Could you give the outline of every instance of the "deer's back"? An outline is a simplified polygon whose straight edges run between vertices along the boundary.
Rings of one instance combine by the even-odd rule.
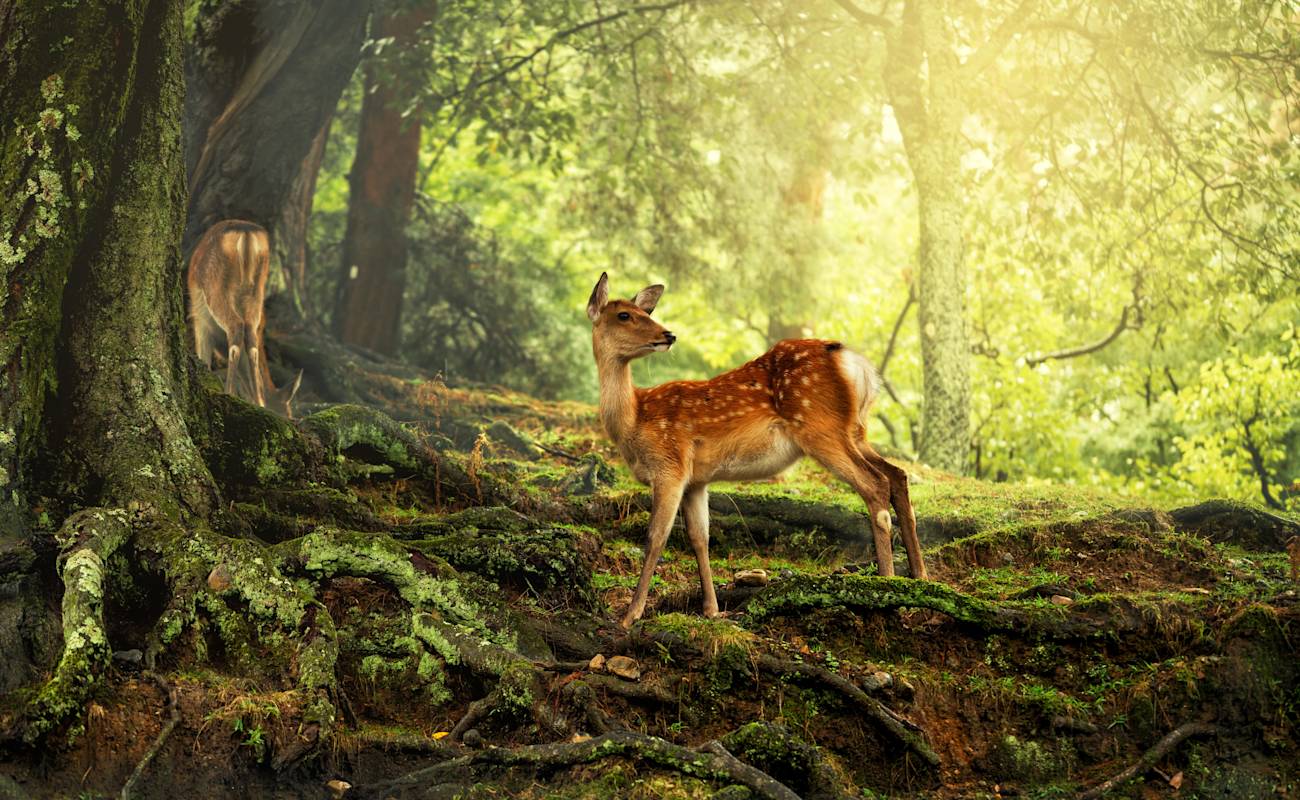
[[[206,302],[220,322],[236,319],[246,320],[259,318],[269,271],[269,241],[265,229],[254,223],[241,220],[225,220],[213,226],[202,236],[191,257],[188,279],[189,293],[202,292]]]

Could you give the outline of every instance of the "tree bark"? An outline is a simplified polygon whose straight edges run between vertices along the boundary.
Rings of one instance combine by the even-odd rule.
[[[1,141],[32,137],[33,154],[9,147],[0,160],[0,182],[6,187],[37,186],[36,196],[6,191],[0,236],[12,246],[4,270],[3,341],[0,352],[7,378],[0,396],[4,497],[29,493],[56,476],[79,488],[84,505],[130,499],[154,501],[175,511],[207,512],[215,495],[185,423],[195,385],[182,325],[180,233],[185,201],[179,123],[184,84],[179,70],[181,11],[165,0],[137,0],[120,9],[90,3],[71,12],[55,1],[10,6],[4,32]]]
[[[64,533],[121,527],[129,509],[172,521],[207,515],[216,505],[216,487],[190,431],[202,398],[183,329],[180,238],[186,211],[179,123],[184,87],[181,71],[182,6],[172,0],[68,4],[48,0],[0,6],[0,179],[0,243],[3,301],[0,306],[0,488],[4,498],[1,548],[8,551],[16,539],[29,538],[40,559],[18,572],[26,584],[48,582],[52,543],[42,511],[57,520],[80,507],[99,506],[79,525],[69,518]],[[121,538],[120,530],[111,537],[64,545],[65,605],[83,609],[85,619],[97,618],[102,565]],[[57,644],[57,626],[47,621],[11,627],[11,611],[0,607],[0,618],[11,646],[16,629],[24,647],[0,651],[0,673],[23,676],[48,669]],[[78,698],[76,690],[60,695],[60,678],[81,687],[107,657],[103,642],[78,633],[77,641],[68,643],[54,678],[38,698]],[[87,603],[77,606],[75,591],[89,592]],[[7,147],[23,140],[31,147]],[[75,614],[63,623],[79,625]]]
[[[283,267],[284,288],[288,291],[297,315],[304,319],[311,319],[314,311],[307,289],[308,244],[308,229],[317,179],[324,155],[333,116],[326,121],[312,143],[281,213],[279,228],[280,233],[273,245],[273,255]]]
[[[409,248],[406,233],[414,197],[418,169],[421,127],[418,114],[405,113],[410,90],[391,76],[380,74],[379,64],[372,62],[366,68],[365,90],[355,157],[350,176],[349,209],[334,319],[335,332],[343,342],[362,346],[386,355],[394,355],[400,343],[402,302],[405,286],[405,271]],[[417,29],[431,17],[431,7],[424,6],[402,13],[387,15],[378,23],[378,36],[395,38],[395,48],[409,48]]]
[[[200,9],[196,32],[186,59],[185,150],[191,196],[184,242],[187,252],[206,228],[223,219],[242,217],[268,229],[275,256],[289,252],[279,241],[284,224],[284,210],[303,189],[302,174],[312,149],[359,62],[371,3],[367,0],[234,0],[230,2],[204,0]]]
[[[966,472],[970,448],[969,418],[970,412],[969,347],[965,322],[966,277],[962,228],[965,202],[960,173],[961,139],[960,127],[965,105],[961,96],[957,64],[942,9],[918,0],[909,0],[904,9],[902,23],[888,34],[888,53],[884,77],[917,188],[919,225],[918,315],[923,365],[924,401],[919,456],[924,462],[955,473]]]

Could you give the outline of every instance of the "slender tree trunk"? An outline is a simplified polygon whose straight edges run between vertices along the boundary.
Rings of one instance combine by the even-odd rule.
[[[311,163],[309,156],[360,59],[371,3],[367,0],[203,0],[194,38],[186,59],[187,95],[185,109],[185,150],[191,196],[184,242],[187,252],[206,228],[223,219],[243,217],[268,229],[275,253],[282,256],[290,250],[279,242],[285,207],[295,202],[303,189],[303,168]]]
[[[354,162],[350,175],[349,209],[334,320],[335,331],[342,341],[389,355],[395,354],[400,342],[402,305],[408,247],[406,228],[410,219],[418,169],[421,129],[418,114],[405,114],[409,90],[390,76],[380,76],[378,66],[373,62],[366,67],[366,85]],[[395,37],[395,48],[409,47],[414,33],[431,15],[431,7],[423,6],[408,12],[385,16],[378,24],[380,37]]]
[[[917,188],[919,224],[918,314],[923,366],[924,402],[919,456],[926,463],[960,474],[967,470],[970,450],[969,417],[970,413],[969,350],[965,320],[966,277],[962,229],[965,199],[960,170],[961,140],[960,126],[964,111],[953,48],[941,8],[914,0],[908,0],[900,27],[890,33],[885,79]]]

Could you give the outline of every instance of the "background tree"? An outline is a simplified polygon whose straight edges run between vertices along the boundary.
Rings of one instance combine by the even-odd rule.
[[[310,157],[361,57],[370,7],[370,0],[235,0],[204,0],[197,9],[195,27],[186,52],[185,154],[190,194],[184,245],[187,252],[207,228],[221,219],[244,218],[268,228],[277,262],[297,258],[298,220],[307,218],[314,176],[308,174],[319,161]],[[284,224],[295,226],[287,239],[279,234]]]
[[[415,105],[418,94],[407,76],[423,77],[427,71],[421,64],[429,56],[415,45],[428,35],[419,30],[435,16],[432,3],[392,3],[378,10],[372,45],[374,56],[367,62],[355,155],[349,177],[349,200],[347,226],[343,242],[334,325],[337,336],[346,343],[359,345],[392,356],[399,346],[408,247],[407,230],[415,195],[420,149],[423,112]]]

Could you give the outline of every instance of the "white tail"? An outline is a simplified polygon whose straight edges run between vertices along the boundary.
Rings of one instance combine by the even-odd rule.
[[[266,231],[261,226],[243,220],[226,220],[213,225],[200,239],[191,257],[187,278],[196,354],[209,367],[218,341],[218,329],[224,334],[227,347],[226,391],[291,418],[291,402],[301,382],[302,371],[288,386],[278,389],[272,384],[263,349],[264,299],[269,270],[269,245]]]
[[[650,316],[663,292],[663,286],[649,286],[629,301],[608,299],[607,276],[603,273],[589,300],[587,311],[593,325],[593,345],[600,385],[600,413],[605,428],[638,479],[652,486],[653,505],[646,558],[633,600],[622,622],[626,628],[642,615],[655,568],[679,506],[684,510],[686,533],[697,558],[706,617],[719,613],[708,556],[708,484],[714,481],[763,478],[781,472],[805,454],[812,457],[854,488],[868,507],[880,576],[894,575],[889,507],[896,512],[912,578],[927,579],[905,472],[876,453],[864,437],[867,414],[878,390],[878,375],[867,360],[836,342],[809,339],[781,341],[765,354],[736,369],[706,381],[675,381],[644,390],[632,385],[630,361],[671,347],[677,338]]]

